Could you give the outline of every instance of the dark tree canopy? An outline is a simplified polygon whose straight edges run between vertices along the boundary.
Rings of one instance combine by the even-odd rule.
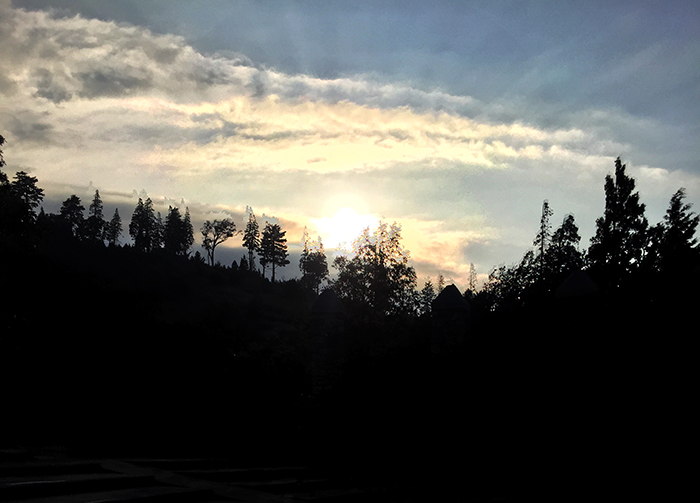
[[[105,219],[104,218],[103,203],[100,195],[98,190],[96,190],[92,201],[89,207],[88,216],[93,216],[101,220]]]
[[[436,297],[435,289],[429,276],[424,283],[424,285],[420,292],[419,296],[418,303],[419,314],[424,315],[429,315],[432,310],[432,304]]]
[[[470,263],[469,272],[468,282],[468,286],[464,293],[464,297],[468,300],[473,300],[477,293],[478,288],[477,283],[477,274],[475,266],[473,263]]]
[[[88,209],[88,216],[84,223],[84,238],[88,241],[96,243],[99,242],[103,242],[106,225],[106,221],[104,219],[103,203],[98,190],[96,190],[94,197]]]
[[[390,314],[412,312],[415,307],[416,272],[408,263],[409,253],[401,243],[401,227],[395,223],[390,226],[381,221],[373,234],[367,227],[354,243],[354,248],[352,257],[340,256],[335,259],[333,265],[338,271],[338,277],[333,283],[333,287],[340,297],[347,299],[354,303],[370,306],[383,314]]]
[[[129,227],[129,233],[133,239],[135,248],[140,251],[145,252],[150,252],[158,247],[160,240],[158,224],[154,211],[152,201],[148,197],[144,202],[140,197],[133,213]]]
[[[203,237],[202,247],[206,250],[208,259],[210,265],[214,266],[214,254],[217,246],[236,234],[236,226],[232,219],[226,218],[221,220],[205,221],[201,228],[201,233]]]
[[[156,242],[154,248],[156,249],[164,247],[165,233],[165,225],[160,212],[156,212],[156,231],[155,235],[156,237]]]
[[[183,220],[184,235],[186,236],[185,245],[186,243],[186,250],[185,255],[189,254],[189,251],[195,242],[194,235],[194,229],[191,220],[190,212],[188,206],[185,209],[185,214]]]
[[[32,212],[40,205],[43,200],[44,195],[44,191],[37,186],[38,179],[29,175],[23,171],[16,172],[16,174],[12,183],[12,189],[16,197],[24,204],[26,208]]]
[[[260,249],[261,244],[259,226],[252,208],[248,208],[248,221],[243,236],[243,246],[248,249],[248,259],[246,263],[248,270],[253,271],[255,270],[255,255]]]
[[[43,190],[37,186],[38,179],[22,171],[17,172],[11,183],[6,174],[0,170],[0,238],[21,247],[32,247],[36,236],[37,208],[43,200],[44,194]],[[0,167],[6,165],[0,149]],[[0,146],[5,142],[4,138],[0,137]]]
[[[561,278],[561,276],[583,267],[583,257],[578,247],[580,240],[579,229],[575,222],[574,216],[570,214],[565,217],[560,227],[556,229],[552,236],[551,242],[548,252],[548,259],[547,261],[550,272],[554,278]]]
[[[325,253],[322,241],[320,235],[315,242],[310,239],[306,227],[303,236],[303,250],[300,259],[299,266],[302,273],[302,283],[308,288],[318,294],[322,281],[328,278],[329,272]]]
[[[122,233],[122,223],[118,208],[115,208],[114,214],[112,218],[106,226],[105,234],[105,238],[110,245],[114,246],[118,244],[120,237]]]
[[[596,220],[596,234],[591,240],[588,257],[591,266],[612,288],[616,288],[638,268],[642,260],[645,247],[648,224],[645,214],[645,205],[640,202],[639,192],[635,192],[635,180],[625,173],[626,167],[618,157],[615,162],[615,176],[607,175],[605,181],[605,208],[604,215]]]
[[[544,278],[547,272],[547,256],[546,252],[550,244],[552,238],[551,233],[551,229],[550,218],[553,214],[548,201],[546,200],[543,202],[539,230],[533,242],[533,244],[537,251],[538,273],[541,278]]]
[[[167,252],[177,255],[187,256],[188,252],[194,242],[194,237],[192,225],[189,216],[189,211],[187,208],[184,218],[181,214],[179,208],[170,206],[166,216],[163,229],[164,235],[163,239],[164,243],[164,247]]]
[[[672,270],[677,267],[685,268],[690,261],[697,259],[697,247],[698,241],[695,237],[695,233],[700,220],[700,216],[691,211],[692,204],[682,202],[686,198],[685,189],[681,188],[672,196],[661,226],[663,232],[660,239],[659,253],[660,257],[660,267],[664,270]]]
[[[267,265],[271,265],[271,280],[275,283],[275,272],[277,267],[283,267],[289,264],[287,249],[286,231],[282,231],[280,225],[267,222],[262,234],[260,249],[260,262],[264,269]]]
[[[488,279],[482,290],[483,297],[487,298],[486,303],[491,311],[497,308],[518,306],[522,305],[524,299],[533,286],[537,285],[539,277],[537,259],[533,250],[528,250],[519,263],[509,266],[501,265],[493,269],[489,275]]]
[[[0,148],[0,168],[4,167],[5,163],[3,154],[3,150]],[[0,183],[1,185],[4,181],[6,184],[7,180],[6,174],[5,176],[4,173],[0,171]],[[5,138],[1,135],[0,136],[0,146],[1,148],[3,146],[5,142]]]
[[[80,198],[76,195],[72,195],[64,201],[60,209],[60,217],[66,222],[70,229],[73,236],[78,237],[82,234],[82,230],[84,218],[83,214],[85,209],[81,202]]]

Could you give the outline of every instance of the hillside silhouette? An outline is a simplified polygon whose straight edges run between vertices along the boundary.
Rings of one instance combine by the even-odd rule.
[[[603,472],[616,462],[599,454],[610,449],[625,456],[659,449],[650,438],[642,452],[635,437],[652,424],[656,406],[671,414],[678,413],[690,372],[687,323],[697,303],[698,249],[694,235],[699,219],[683,201],[683,190],[673,196],[664,222],[649,227],[633,181],[618,158],[615,175],[605,178],[606,208],[589,251],[580,250],[576,224],[570,217],[552,232],[546,201],[534,246],[517,265],[496,267],[483,289],[461,292],[453,285],[417,288],[416,275],[401,244],[400,226],[383,224],[359,237],[352,255],[334,260],[337,278],[330,282],[322,244],[306,241],[301,278],[275,282],[274,267],[288,264],[284,233],[278,226],[257,238],[251,234],[248,257],[230,267],[215,265],[212,245],[207,260],[192,250],[184,215],[171,216],[171,241],[159,241],[145,202],[142,223],[132,225],[139,245],[118,245],[95,197],[85,219],[79,201],[67,199],[61,214],[47,215],[39,208],[44,193],[26,172],[0,179],[0,259],[4,265],[0,318],[5,446],[61,445],[82,456],[227,456],[263,466],[281,463],[325,466],[371,478],[379,475],[419,490],[434,487],[512,494],[552,477],[576,477],[592,455]],[[269,279],[255,267],[255,256],[273,268]],[[211,222],[210,231],[233,232],[227,222]]]

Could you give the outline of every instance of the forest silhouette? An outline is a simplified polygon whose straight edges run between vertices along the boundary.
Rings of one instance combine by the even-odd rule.
[[[235,456],[254,464],[294,463],[328,465],[370,476],[378,474],[420,487],[445,487],[466,481],[471,490],[493,491],[495,487],[518,491],[518,484],[542,482],[542,476],[570,476],[593,455],[599,475],[616,462],[601,451],[641,453],[636,437],[652,424],[651,404],[673,415],[689,383],[688,328],[699,299],[697,288],[700,259],[695,233],[699,218],[684,201],[684,188],[672,195],[664,220],[650,226],[634,182],[619,157],[604,182],[605,206],[588,249],[582,249],[575,219],[569,214],[555,230],[550,222],[553,212],[546,200],[532,246],[517,264],[496,266],[481,289],[473,279],[463,294],[440,278],[419,288],[398,224],[382,224],[359,235],[352,252],[332,261],[336,276],[332,280],[322,243],[305,236],[299,278],[277,281],[274,270],[289,264],[284,230],[276,223],[260,229],[252,209],[240,231],[231,219],[208,221],[200,228],[205,255],[197,251],[189,211],[171,207],[163,220],[149,201],[140,199],[129,224],[123,223],[117,209],[108,221],[98,190],[86,211],[76,195],[66,199],[57,215],[43,212],[40,181],[21,171],[12,178],[0,171],[0,255],[3,264],[0,333],[5,445],[64,445],[82,455]],[[216,262],[213,252],[218,245],[240,232],[247,254],[229,267]],[[123,245],[125,226],[132,241]]]

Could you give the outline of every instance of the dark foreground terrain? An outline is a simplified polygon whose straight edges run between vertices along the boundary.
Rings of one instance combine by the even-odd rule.
[[[65,453],[55,451],[32,454],[26,451],[7,451],[0,452],[0,495],[2,501],[41,502],[53,501],[70,502],[170,502],[277,501],[427,501],[444,495],[435,490],[417,493],[418,484],[411,487],[383,477],[365,477],[337,472],[330,469],[286,466],[242,468],[239,462],[223,458],[174,458],[78,459],[65,457]]]
[[[474,309],[468,336],[459,344],[436,353],[431,345],[431,318],[390,319],[351,309],[338,323],[320,320],[313,308],[316,298],[294,281],[272,284],[256,276],[190,261],[138,255],[128,249],[99,248],[87,254],[68,247],[49,254],[5,254],[4,262],[0,375],[2,386],[0,493],[1,501],[122,501],[147,498],[163,501],[263,501],[286,498],[325,501],[567,501],[587,496],[603,501],[662,487],[662,495],[678,486],[665,483],[669,465],[679,478],[684,470],[674,465],[677,450],[688,444],[693,368],[692,334],[684,328],[698,302],[696,288],[660,290],[649,284],[623,300],[602,299],[575,305],[545,303],[532,309],[481,315]],[[332,333],[335,341],[323,387],[318,387],[316,335]]]

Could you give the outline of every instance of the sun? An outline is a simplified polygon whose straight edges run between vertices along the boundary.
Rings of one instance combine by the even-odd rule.
[[[336,249],[344,245],[349,247],[352,243],[362,232],[366,228],[374,229],[377,225],[379,221],[375,216],[370,214],[360,215],[354,209],[347,207],[342,207],[336,211],[333,217],[314,220],[313,221],[318,230],[326,248]]]

